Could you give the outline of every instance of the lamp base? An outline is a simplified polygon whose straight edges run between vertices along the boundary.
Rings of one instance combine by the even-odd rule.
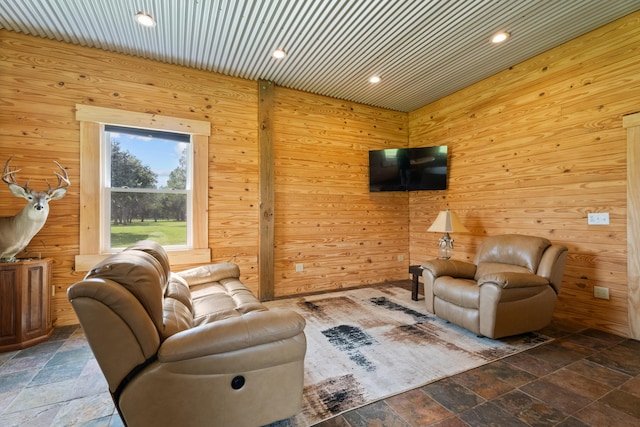
[[[440,258],[446,260],[451,258],[453,251],[453,241],[450,237],[448,233],[445,233],[443,237],[439,239],[439,246]]]

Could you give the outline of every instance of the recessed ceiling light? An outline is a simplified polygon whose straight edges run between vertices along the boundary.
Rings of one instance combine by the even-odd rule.
[[[153,27],[157,24],[156,23],[152,16],[148,14],[146,14],[142,12],[138,12],[135,16],[136,21],[141,25],[148,27]]]
[[[381,82],[381,77],[377,76],[373,76],[369,78],[369,82],[373,84],[377,84],[377,83]]]
[[[510,36],[510,34],[506,32],[502,31],[497,33],[492,36],[491,41],[492,43],[497,44],[501,43],[507,40]]]
[[[273,50],[272,56],[277,59],[282,59],[286,57],[286,52],[282,49],[278,49],[280,48]]]

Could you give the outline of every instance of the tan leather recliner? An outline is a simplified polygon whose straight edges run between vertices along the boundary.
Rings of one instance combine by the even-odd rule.
[[[497,338],[539,330],[550,323],[560,287],[568,252],[566,247],[553,244],[545,238],[521,235],[500,235],[487,238],[481,246],[473,263],[455,260],[435,259],[422,264],[425,296],[427,310],[441,318],[482,336]]]
[[[123,420],[129,427],[148,426],[259,426],[294,416],[301,408],[306,343],[304,319],[293,311],[267,310],[239,280],[239,269],[234,263],[214,264],[177,273],[170,272],[167,254],[158,243],[144,241],[112,256],[95,266],[84,279],[68,288],[68,296],[81,324],[89,344],[105,377],[117,408]]]

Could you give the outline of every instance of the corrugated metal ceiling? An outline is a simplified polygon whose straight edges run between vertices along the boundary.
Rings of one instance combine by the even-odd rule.
[[[632,0],[305,0],[1,0],[0,5],[0,28],[253,80],[264,79],[281,86],[401,111],[411,111],[601,26],[640,9],[640,1]],[[142,28],[132,18],[139,11],[150,13],[158,22],[154,28]],[[504,45],[492,46],[488,39],[497,30],[505,30],[513,35]],[[283,61],[272,58],[271,52],[278,47],[289,54]],[[374,74],[380,75],[383,82],[372,86],[367,79]]]

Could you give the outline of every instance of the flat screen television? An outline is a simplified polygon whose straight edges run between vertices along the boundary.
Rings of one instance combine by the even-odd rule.
[[[369,179],[371,192],[394,191],[439,190],[447,189],[447,146],[433,146],[429,147],[406,148],[375,150],[369,151]]]

